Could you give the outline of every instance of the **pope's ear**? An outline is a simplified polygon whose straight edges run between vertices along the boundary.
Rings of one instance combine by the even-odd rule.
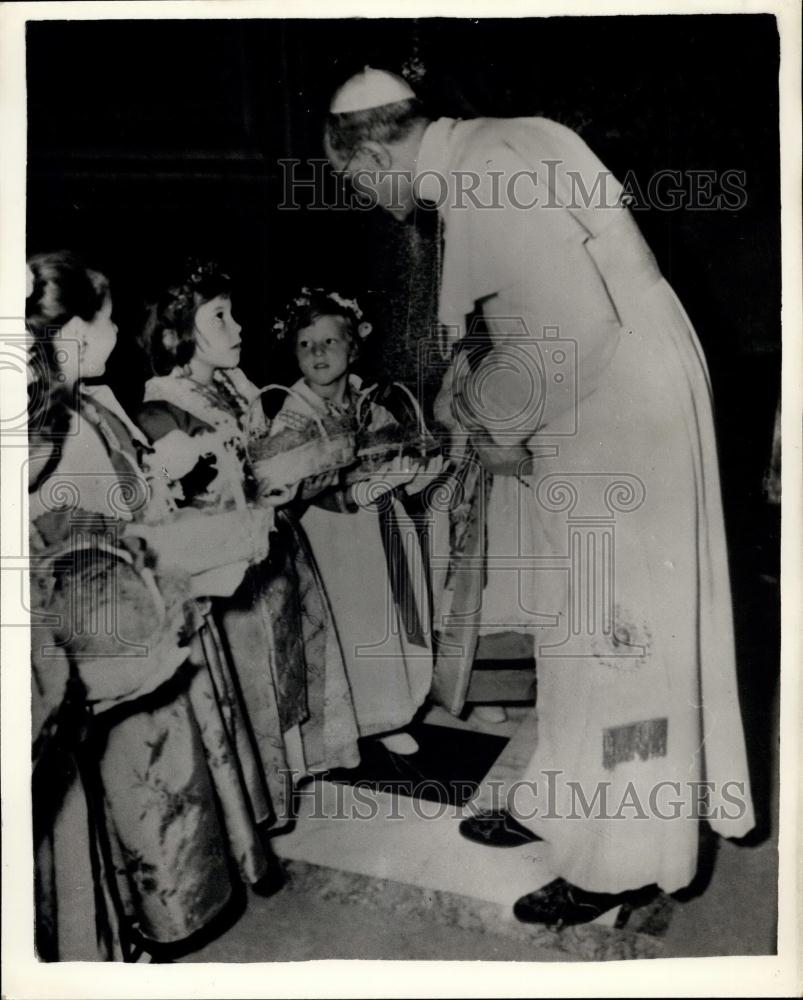
[[[386,170],[391,168],[392,158],[389,151],[384,144],[374,140],[364,140],[359,146],[353,159],[353,165],[360,169],[369,171]]]
[[[162,346],[169,351],[175,351],[178,345],[179,341],[177,332],[174,329],[164,328],[161,335]]]

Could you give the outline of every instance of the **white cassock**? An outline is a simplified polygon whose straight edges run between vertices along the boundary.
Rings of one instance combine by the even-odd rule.
[[[462,388],[475,395],[474,417],[503,443],[523,443],[535,457],[531,475],[495,477],[486,518],[489,566],[513,550],[520,560],[513,571],[489,571],[482,612],[483,628],[529,628],[534,635],[538,677],[538,739],[510,810],[549,842],[554,871],[589,891],[617,892],[656,882],[669,893],[689,883],[696,871],[699,824],[694,817],[695,782],[711,782],[712,829],[732,838],[747,834],[754,822],[737,686],[729,577],[709,379],[702,351],[688,317],[659,269],[621,197],[622,187],[575,133],[546,119],[440,119],[425,132],[417,167],[423,195],[439,200],[446,236],[438,320],[462,336],[468,316],[480,305],[494,346]],[[468,176],[480,178],[472,199],[459,198]],[[438,175],[448,180],[449,196],[444,200]]]

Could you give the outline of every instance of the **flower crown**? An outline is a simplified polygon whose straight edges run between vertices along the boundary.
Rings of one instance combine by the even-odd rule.
[[[277,318],[274,322],[272,327],[274,336],[277,341],[282,342],[286,339],[288,329],[294,324],[300,311],[310,306],[313,295],[318,295],[329,299],[352,317],[355,323],[356,331],[360,339],[364,339],[370,335],[373,329],[372,324],[363,320],[363,312],[355,299],[348,299],[336,292],[327,292],[322,288],[315,288],[303,287],[298,295],[290,302],[284,318]]]
[[[228,275],[224,273],[216,262],[211,262],[198,263],[182,283],[171,288],[169,293],[171,298],[168,309],[173,315],[182,314],[194,307],[195,301],[194,297],[199,285],[211,277],[219,277],[228,281]]]

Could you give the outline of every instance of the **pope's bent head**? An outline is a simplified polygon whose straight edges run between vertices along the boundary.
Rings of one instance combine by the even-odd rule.
[[[349,79],[335,94],[325,123],[324,148],[333,168],[350,180],[356,191],[400,220],[407,218],[415,207],[413,184],[420,143],[429,121],[413,91],[403,79],[392,74],[366,67],[364,71]]]

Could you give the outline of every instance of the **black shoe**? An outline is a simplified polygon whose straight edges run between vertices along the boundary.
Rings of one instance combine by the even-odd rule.
[[[628,892],[613,894],[587,892],[559,877],[540,889],[519,898],[512,909],[517,920],[528,923],[541,923],[557,929],[591,922],[615,907],[622,906],[622,911],[616,921],[616,928],[624,927],[632,909],[630,901],[633,894]]]
[[[280,863],[276,859],[270,863],[265,874],[256,882],[251,884],[251,889],[254,894],[264,898],[268,898],[274,895],[282,889],[286,884],[288,880],[286,873]]]
[[[507,811],[499,813],[487,813],[465,819],[459,824],[459,831],[462,836],[470,841],[494,847],[516,847],[529,843],[541,841],[543,839],[516,821]]]

